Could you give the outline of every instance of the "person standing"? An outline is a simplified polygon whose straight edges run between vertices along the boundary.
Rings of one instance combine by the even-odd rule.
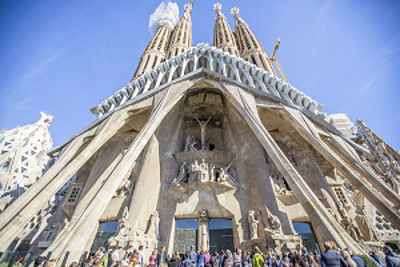
[[[136,267],[143,267],[144,265],[144,255],[142,249],[143,251],[143,246],[141,246],[143,245],[139,246],[138,251],[137,251],[135,256],[137,260],[137,264]]]
[[[211,256],[209,252],[207,251],[205,251],[205,266],[210,267],[211,265]]]
[[[355,255],[354,254],[352,251],[348,250],[349,254],[351,255],[351,259],[356,263],[358,267],[364,267],[366,266],[364,261],[359,257]]]
[[[168,259],[168,254],[167,254],[165,246],[161,246],[159,254],[157,256],[157,266],[162,267],[167,267],[168,263],[167,265]]]
[[[197,254],[194,247],[192,245],[191,250],[189,255],[191,260],[193,264],[196,264],[197,260]]]
[[[205,255],[203,250],[201,250],[197,256],[197,265],[195,266],[200,267],[204,267],[205,265]]]
[[[242,260],[242,253],[241,249],[237,248],[233,255],[233,266],[236,267],[243,267]]]
[[[182,267],[193,266],[193,263],[188,254],[186,253],[184,256],[180,266]]]
[[[394,253],[392,248],[388,246],[384,246],[383,251],[386,256],[385,257],[386,267],[400,267],[400,260],[399,256],[398,256]]]
[[[224,250],[221,250],[221,252],[219,264],[220,267],[224,267],[224,263],[226,258],[226,255]]]
[[[211,261],[212,267],[219,267],[220,265],[220,255],[216,252],[214,252],[211,258]]]
[[[158,255],[157,250],[154,250],[149,258],[149,265],[147,266],[154,267],[157,265],[157,261]]]
[[[380,256],[379,256],[373,251],[370,252],[370,257],[372,257],[380,266],[384,267],[384,265]]]
[[[345,266],[347,267],[347,264],[340,255],[338,251],[332,248],[332,241],[328,241],[324,243],[325,251],[322,255],[321,260],[321,267],[341,267],[341,263]]]
[[[169,259],[168,263],[168,267],[179,267],[181,264],[179,256],[177,253],[174,253],[170,259]]]
[[[250,267],[251,265],[251,261],[250,256],[245,249],[243,252],[242,250],[242,261],[243,267]]]
[[[349,267],[357,267],[357,265],[351,257],[349,253],[346,251],[342,251],[342,255],[348,266]]]
[[[295,249],[291,249],[288,255],[289,260],[290,258],[290,262],[293,266],[294,264],[295,266],[296,260],[297,251]]]
[[[255,252],[253,256],[253,262],[252,266],[255,267],[263,267],[264,265],[264,258],[262,253],[258,246],[255,247]]]

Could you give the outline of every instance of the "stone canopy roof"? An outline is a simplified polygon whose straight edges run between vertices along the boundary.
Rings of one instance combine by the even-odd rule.
[[[277,98],[288,104],[307,110],[318,116],[321,112],[323,106],[293,86],[283,81],[278,77],[269,73],[253,64],[215,47],[204,44],[199,44],[174,57],[167,60],[141,75],[109,97],[100,104],[91,110],[98,118],[128,104],[134,99],[149,92],[173,83],[184,78],[197,71],[206,70],[216,74],[227,80],[265,93],[276,99]]]

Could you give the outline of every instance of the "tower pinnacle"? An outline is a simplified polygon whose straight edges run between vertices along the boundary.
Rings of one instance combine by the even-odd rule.
[[[173,31],[168,50],[167,59],[173,57],[183,52],[192,46],[192,25],[191,18],[192,4],[188,3],[184,5],[184,13],[182,17],[178,23],[174,31]]]
[[[235,19],[238,19],[240,16],[240,9],[236,7],[235,7],[231,9],[231,13],[233,14]]]
[[[222,12],[222,6],[219,2],[214,4],[214,9],[216,12],[216,16],[214,26],[214,46],[236,56],[239,56],[239,52],[237,47],[235,38],[231,29],[225,17]]]
[[[213,7],[214,7],[214,11],[215,10],[217,14],[221,14],[222,12],[222,7],[221,3],[215,3]]]
[[[243,59],[248,61],[256,65],[261,68],[263,68],[269,72],[273,74],[275,73],[272,66],[269,58],[267,54],[258,40],[254,34],[250,29],[248,25],[239,15],[240,10],[236,6],[230,10],[235,20],[235,32],[237,43],[239,49],[240,55]]]
[[[166,53],[170,35],[176,24],[178,17],[179,9],[176,3],[167,2],[168,4],[161,3],[154,13],[150,17],[150,25],[156,25],[157,29],[153,37],[141,57],[137,68],[132,80],[146,72],[165,60]]]

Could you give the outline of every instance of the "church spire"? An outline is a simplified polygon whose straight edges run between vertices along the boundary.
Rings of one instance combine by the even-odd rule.
[[[172,29],[168,25],[164,24],[159,26],[158,27],[156,32],[142,55],[135,73],[133,79],[141,75],[148,70],[151,69],[158,64],[164,61],[168,42]]]
[[[157,29],[153,37],[149,43],[140,60],[137,68],[132,80],[146,72],[165,60],[166,52],[168,48],[168,44],[170,35],[176,24],[179,11],[178,6],[174,3],[168,2],[168,4],[161,3],[154,13],[150,16],[150,23],[156,25]]]
[[[173,33],[171,38],[169,47],[168,49],[167,58],[171,58],[183,52],[192,46],[192,26],[191,17],[192,5],[193,4],[189,3],[184,6],[184,13]]]
[[[240,56],[245,60],[251,62],[259,67],[264,69],[273,74],[275,74],[269,58],[267,54],[263,48],[261,44],[253,33],[250,29],[247,23],[241,18],[239,14],[240,10],[236,6],[230,11],[234,15],[235,23],[235,33],[237,40],[238,47],[240,52]]]
[[[236,56],[239,56],[239,52],[236,45],[236,41],[233,33],[225,17],[222,12],[222,5],[219,3],[214,4],[214,8],[216,12],[216,16],[214,24],[214,46]]]

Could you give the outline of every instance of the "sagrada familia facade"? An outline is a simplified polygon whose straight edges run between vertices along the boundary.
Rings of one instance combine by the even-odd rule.
[[[228,219],[232,221],[232,241],[235,248],[251,249],[256,245],[263,249],[271,248],[278,252],[301,247],[303,241],[292,225],[299,222],[309,224],[318,245],[332,239],[339,247],[352,249],[356,254],[365,254],[371,250],[380,250],[384,244],[398,245],[400,241],[400,154],[359,120],[356,130],[346,116],[327,116],[321,110],[323,106],[289,83],[276,57],[279,41],[270,57],[235,7],[231,10],[235,21],[233,32],[219,4],[215,4],[214,43],[192,45],[192,4],[186,4],[181,19],[176,19],[176,3],[160,7],[156,21],[156,31],[143,54],[131,81],[93,109],[97,119],[67,142],[49,153],[58,160],[45,174],[0,215],[0,249],[4,258],[11,257],[25,244],[31,258],[42,255],[57,259],[59,266],[80,260],[93,250],[93,245],[101,234],[99,225],[114,221],[118,228],[106,241],[105,245],[112,249],[131,250],[143,245],[146,253],[164,244],[170,254],[176,246],[176,222],[183,219],[196,219],[198,223],[196,242],[197,249],[211,250],[209,221],[215,219]],[[51,216],[42,216],[41,211],[51,206]]]

